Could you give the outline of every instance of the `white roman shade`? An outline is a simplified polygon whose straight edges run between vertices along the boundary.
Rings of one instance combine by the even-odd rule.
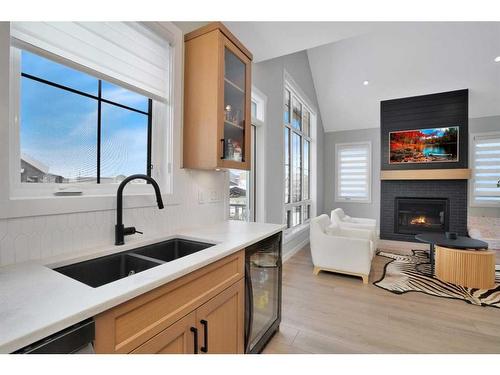
[[[46,51],[100,75],[104,78],[161,101],[168,101],[169,88],[170,56],[170,47],[168,41],[154,32],[143,24],[134,22],[11,22],[11,35],[14,39],[22,43],[21,47],[32,46]]]
[[[367,202],[371,200],[371,145],[368,141],[364,143],[336,144],[336,200],[341,201],[365,201]]]
[[[498,185],[500,178],[500,133],[493,135],[474,136],[473,141],[472,159],[473,165],[473,172],[472,193],[475,204],[487,204],[500,205],[500,188]]]

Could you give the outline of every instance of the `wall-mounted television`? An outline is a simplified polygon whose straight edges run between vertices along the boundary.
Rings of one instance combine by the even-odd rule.
[[[428,163],[458,162],[458,148],[459,126],[453,126],[451,127],[434,128],[411,130],[389,132],[389,141],[390,149],[389,164]]]

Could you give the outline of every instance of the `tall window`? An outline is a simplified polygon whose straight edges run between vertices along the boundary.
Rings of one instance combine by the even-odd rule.
[[[229,214],[229,219],[233,220],[252,221],[256,220],[256,157],[256,130],[257,126],[262,124],[263,120],[263,100],[256,99],[252,98],[251,105],[251,117],[252,121],[251,132],[252,147],[251,158],[251,171],[237,170],[229,170],[230,195]]]
[[[472,193],[472,201],[473,205],[482,206],[487,206],[500,207],[500,133],[490,133],[492,134],[476,135],[472,137],[472,150],[471,155],[473,170],[473,179],[471,183]]]
[[[311,207],[311,194],[310,190],[311,180],[311,120],[312,118],[311,111],[308,107],[291,88],[287,86],[284,93],[284,143],[285,195],[284,199],[285,207],[285,220],[288,228],[295,227],[304,223],[310,219]]]
[[[20,78],[20,178],[22,183],[99,183],[119,182],[127,176],[138,173],[151,175],[151,149],[152,99],[27,51],[21,49]]]
[[[363,142],[361,143],[350,143],[336,144],[336,201],[346,201],[367,202],[371,201],[371,142]]]

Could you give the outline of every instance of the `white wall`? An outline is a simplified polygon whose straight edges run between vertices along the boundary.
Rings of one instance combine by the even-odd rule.
[[[317,115],[317,129],[316,144],[317,172],[314,177],[317,185],[316,201],[318,214],[323,212],[323,141],[324,131],[308,60],[307,53],[303,51],[289,55],[258,63],[253,65],[252,80],[253,85],[267,96],[267,112],[265,128],[266,146],[266,175],[265,188],[266,204],[265,221],[275,223],[283,223],[283,215],[284,205],[283,201],[284,179],[283,156],[284,158],[283,114],[284,71],[287,71],[315,107]],[[296,236],[286,238],[283,251],[285,259],[290,252],[301,247],[308,242],[308,229]]]
[[[32,259],[39,259],[51,256],[76,252],[114,243],[115,210],[98,210],[96,211],[0,219],[0,266]],[[225,202],[228,198],[227,178],[225,173],[181,170],[179,166],[181,146],[181,131],[179,122],[174,130],[174,149],[178,159],[174,166],[174,188],[175,200],[163,210],[158,210],[156,206],[124,209],[124,225],[132,225],[143,231],[145,236],[164,235],[174,234],[179,228],[223,221],[226,217],[226,206]],[[9,69],[9,30],[8,23],[0,21],[0,78],[8,77]],[[8,130],[8,112],[9,104],[7,79],[0,79],[0,136],[4,137]],[[199,191],[206,193],[216,191],[221,200],[215,203],[198,203]],[[3,159],[1,165],[3,179],[1,183],[5,183],[8,170]],[[55,198],[54,204],[58,205],[62,204],[64,198]],[[175,110],[181,112],[182,107],[177,105]],[[156,202],[152,194],[150,203]],[[127,197],[123,200],[126,204]]]

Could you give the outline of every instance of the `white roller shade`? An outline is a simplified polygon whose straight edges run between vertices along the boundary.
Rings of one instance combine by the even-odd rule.
[[[11,22],[11,36],[17,40],[27,44],[46,51],[104,76],[103,78],[123,84],[158,100],[167,101],[169,90],[169,75],[170,47],[168,41],[158,35],[144,25],[133,22]]]
[[[473,140],[473,190],[473,196],[476,203],[493,203],[500,204],[500,189],[497,185],[500,179],[500,134],[487,136],[475,136]]]
[[[357,144],[336,144],[336,169],[337,183],[336,196],[337,200],[367,201],[371,200],[371,182],[370,178],[371,174],[371,147],[370,143],[361,143]]]

